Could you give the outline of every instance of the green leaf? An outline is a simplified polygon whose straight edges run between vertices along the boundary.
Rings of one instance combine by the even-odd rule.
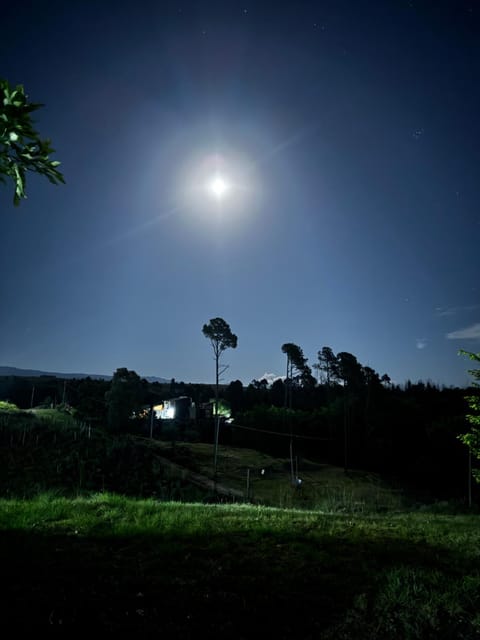
[[[15,189],[14,194],[14,203],[17,207],[21,200],[26,198],[26,171],[32,171],[45,176],[51,182],[56,184],[65,182],[62,174],[57,169],[61,162],[49,160],[49,155],[54,152],[49,139],[42,140],[33,125],[30,113],[43,106],[39,103],[30,103],[22,85],[12,88],[6,80],[0,79],[0,182],[5,183],[7,177],[13,181]]]

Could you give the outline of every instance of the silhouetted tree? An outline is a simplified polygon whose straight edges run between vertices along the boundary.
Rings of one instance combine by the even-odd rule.
[[[287,408],[292,409],[292,390],[295,383],[303,385],[314,385],[315,382],[311,374],[311,370],[301,348],[297,345],[293,343],[286,343],[282,345],[282,352],[287,356],[287,360],[285,384],[285,401],[284,408],[286,413]],[[290,454],[291,480],[293,485],[295,479],[294,475],[293,452],[293,439],[292,424],[290,419]]]
[[[375,370],[368,366],[361,367],[361,368],[366,389],[366,395],[365,410],[367,415],[369,409],[373,394],[377,391],[382,388],[381,382],[380,378],[378,374]]]
[[[341,352],[337,354],[338,372],[338,378],[342,381],[344,386],[348,387],[351,390],[357,390],[364,384],[365,378],[362,367],[355,356],[347,352]]]
[[[218,407],[219,385],[220,377],[226,370],[229,365],[224,365],[220,368],[220,358],[223,352],[228,348],[237,348],[238,339],[236,335],[232,333],[231,328],[225,320],[217,317],[210,320],[209,324],[204,324],[202,331],[205,336],[210,340],[214,354],[215,364],[215,432],[214,455],[214,472],[216,475],[219,425]]]
[[[318,363],[313,365],[314,368],[324,373],[323,379],[329,387],[334,381],[338,379],[338,364],[337,359],[331,348],[325,345],[318,353]]]
[[[286,343],[281,346],[282,351],[287,357],[285,385],[285,408],[292,408],[292,389],[295,384],[307,385],[312,383],[311,369],[307,364],[307,359],[304,355],[302,349],[297,345],[293,343]]]
[[[106,394],[107,416],[107,423],[110,430],[114,432],[120,431],[126,429],[134,413],[141,410],[145,395],[142,380],[135,371],[131,371],[126,368],[118,368],[115,372],[109,390]]]
[[[391,385],[391,379],[389,375],[385,373],[386,374],[383,374],[380,380],[381,380],[382,384],[389,386]]]
[[[344,467],[345,473],[348,469],[348,452],[349,430],[349,423],[353,422],[351,415],[353,408],[354,394],[360,389],[364,382],[364,375],[360,364],[355,356],[347,352],[341,352],[337,354],[338,370],[338,378],[342,381],[344,396]]]
[[[262,391],[266,391],[268,387],[268,381],[264,378],[260,380],[254,379],[252,380],[251,385],[257,390]]]
[[[105,380],[93,380],[89,377],[79,381],[76,391],[76,405],[77,417],[81,420],[96,426],[99,425],[105,426],[107,415],[106,399],[105,397],[111,383]]]
[[[243,406],[243,402],[244,392],[242,383],[239,379],[231,382],[225,391],[225,398],[229,401],[231,409],[232,416],[235,416],[238,412],[242,410]]]
[[[272,404],[276,407],[281,407],[284,405],[285,391],[285,386],[284,382],[281,378],[277,378],[272,384],[270,388],[270,399]]]

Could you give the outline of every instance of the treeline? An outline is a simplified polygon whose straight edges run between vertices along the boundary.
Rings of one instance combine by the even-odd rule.
[[[214,391],[209,385],[193,384],[178,382],[173,379],[168,383],[150,382],[142,378],[134,371],[119,367],[111,380],[95,379],[88,377],[80,379],[63,379],[50,376],[31,377],[5,376],[0,377],[0,400],[7,400],[22,409],[28,409],[37,407],[52,408],[62,407],[72,412],[78,420],[93,426],[104,427],[112,432],[126,432],[137,430],[145,409],[164,400],[180,396],[188,396],[197,404],[208,402],[214,395]],[[132,419],[136,415],[138,420]]]
[[[330,347],[324,347],[318,354],[318,362],[314,364],[319,380],[315,380],[300,347],[288,343],[281,348],[287,356],[287,375],[270,384],[265,380],[253,380],[245,390],[239,381],[230,384],[225,394],[231,405],[238,427],[232,429],[232,442],[267,450],[288,457],[291,438],[295,456],[310,457],[346,467],[367,469],[395,477],[414,492],[461,499],[467,496],[470,479],[468,450],[457,438],[469,428],[465,420],[467,389],[439,387],[429,382],[408,382],[402,386],[393,384],[388,374],[381,375],[368,366],[363,366],[352,353],[342,352],[335,355]],[[256,427],[269,430],[276,435],[250,430]]]
[[[464,389],[443,389],[421,382],[403,387],[382,384],[375,381],[349,388],[333,382],[328,385],[324,383],[308,388],[295,388],[292,398],[293,409],[284,409],[285,382],[279,379],[270,386],[261,381],[254,381],[245,390],[237,383],[232,383],[225,393],[237,411],[232,431],[232,443],[252,447],[288,457],[289,453],[289,435],[301,436],[294,438],[295,454],[350,468],[363,468],[394,476],[415,490],[424,490],[445,497],[462,497],[466,495],[468,479],[468,451],[456,436],[466,431]],[[284,437],[239,428],[241,427],[269,429],[276,434],[285,433]]]
[[[468,449],[457,438],[468,429],[465,419],[467,389],[439,387],[429,382],[408,382],[402,386],[393,384],[387,374],[380,375],[370,367],[362,365],[353,354],[342,352],[335,354],[328,346],[321,349],[315,367],[318,379],[314,377],[301,350],[296,345],[288,344],[281,347],[287,358],[286,375],[270,384],[267,380],[254,380],[246,387],[238,380],[219,388],[220,401],[229,406],[234,421],[221,426],[220,442],[249,447],[288,458],[292,449],[296,460],[312,458],[349,469],[362,468],[392,476],[411,487],[412,491],[444,498],[466,498],[470,481]],[[7,399],[21,407],[63,405],[85,424],[103,427],[113,433],[152,433],[154,437],[184,438],[212,442],[213,432],[209,421],[198,417],[196,422],[176,428],[151,419],[150,407],[166,399],[187,395],[198,407],[214,398],[214,389],[207,385],[196,385],[172,380],[169,384],[149,383],[134,372],[123,368],[116,370],[111,381],[87,379],[66,381],[55,378],[0,378],[0,399]]]

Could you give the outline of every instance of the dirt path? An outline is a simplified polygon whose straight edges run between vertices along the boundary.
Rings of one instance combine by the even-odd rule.
[[[161,455],[156,454],[158,458],[165,467],[169,468],[171,472],[186,481],[196,486],[216,494],[227,497],[245,499],[245,495],[243,491],[231,488],[217,482],[206,476],[192,471],[187,468],[176,463]],[[140,438],[143,440],[147,440],[152,444],[156,442],[145,438]],[[159,450],[161,447],[159,444],[158,446]]]

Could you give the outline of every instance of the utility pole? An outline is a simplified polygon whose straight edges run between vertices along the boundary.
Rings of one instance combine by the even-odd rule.
[[[344,472],[346,475],[348,468],[347,458],[348,446],[348,435],[347,431],[348,431],[347,408],[347,398],[345,382],[344,383]]]
[[[287,362],[285,384],[284,418],[285,419],[288,410],[292,408],[292,388],[293,366],[290,355],[287,352]],[[289,413],[288,420],[290,431],[289,456],[290,458],[291,481],[292,487],[295,481],[294,477],[293,454],[293,436],[292,417]]]
[[[214,430],[214,475],[216,481],[217,473],[217,461],[218,449],[219,431],[218,408],[219,384],[219,361],[216,357],[216,372],[215,395],[215,407]]]
[[[217,471],[217,463],[218,451],[219,435],[220,417],[218,409],[219,399],[219,384],[222,376],[226,371],[230,365],[224,365],[220,366],[218,360],[216,362],[216,374],[215,397],[215,427],[214,450],[214,474],[216,479]]]
[[[154,438],[153,437],[153,431],[154,413],[154,406],[153,403],[151,407],[150,424],[150,439]]]

